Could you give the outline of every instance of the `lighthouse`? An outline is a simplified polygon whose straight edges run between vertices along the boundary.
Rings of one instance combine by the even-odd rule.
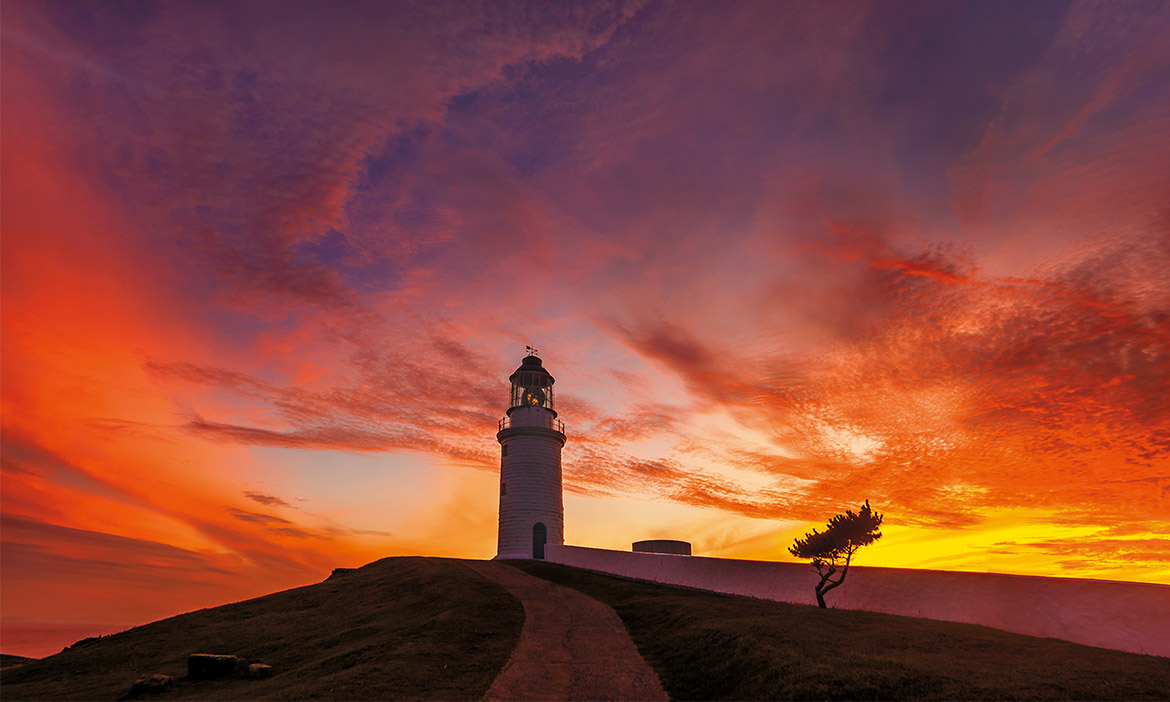
[[[497,558],[543,559],[545,544],[564,544],[561,451],[566,441],[563,423],[557,419],[553,391],[554,378],[543,366],[542,360],[533,352],[522,360],[520,367],[509,377],[511,388],[509,409],[499,423],[497,439],[501,446],[499,528]]]

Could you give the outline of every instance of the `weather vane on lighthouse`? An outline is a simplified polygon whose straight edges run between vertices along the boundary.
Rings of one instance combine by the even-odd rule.
[[[540,351],[534,347],[526,344],[527,354],[529,356],[538,356]]]

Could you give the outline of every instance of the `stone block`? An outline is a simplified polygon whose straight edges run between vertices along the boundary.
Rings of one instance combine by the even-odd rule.
[[[154,694],[159,693],[167,689],[172,684],[173,680],[171,676],[163,674],[153,674],[149,675],[145,675],[137,679],[131,686],[127,696],[132,698],[148,694]]]
[[[231,675],[235,672],[238,658],[234,655],[208,654],[191,654],[188,659],[188,676],[195,680],[219,678]]]

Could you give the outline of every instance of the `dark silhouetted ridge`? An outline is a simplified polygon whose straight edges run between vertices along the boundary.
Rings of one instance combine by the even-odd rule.
[[[519,600],[456,560],[429,558],[387,558],[357,569],[337,571],[327,581],[236,603],[192,612],[99,638],[5,672],[0,682],[3,700],[56,699],[114,700],[123,697],[137,677],[158,672],[175,677],[175,683],[159,699],[477,699],[487,690],[517,644],[525,615]],[[220,653],[261,660],[273,666],[273,677],[261,680],[233,678],[195,682],[185,679],[189,653]]]

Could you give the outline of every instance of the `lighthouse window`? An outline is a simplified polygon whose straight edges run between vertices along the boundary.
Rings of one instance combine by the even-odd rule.
[[[501,495],[506,495],[506,484],[505,482],[501,482]]]
[[[506,444],[502,446],[502,456],[505,457],[508,455],[508,448]]]

